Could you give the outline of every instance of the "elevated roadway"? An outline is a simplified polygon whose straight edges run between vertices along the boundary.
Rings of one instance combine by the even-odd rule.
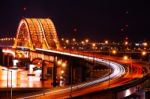
[[[63,98],[67,98],[72,97],[79,96],[91,93],[109,89],[124,85],[125,84],[126,84],[133,81],[133,80],[142,78],[143,76],[142,71],[142,67],[137,64],[133,63],[133,61],[129,60],[123,60],[119,58],[116,58],[108,56],[104,56],[96,54],[92,54],[80,52],[70,51],[51,50],[47,50],[36,48],[36,51],[39,52],[48,53],[52,53],[64,55],[69,57],[73,57],[80,58],[84,59],[88,61],[94,61],[98,63],[101,63],[111,68],[112,70],[113,71],[109,74],[111,75],[105,75],[102,77],[92,81],[86,82],[76,85],[74,85],[62,88],[55,88],[51,90],[43,91],[42,93],[33,95],[32,93],[32,95],[22,96],[25,98],[30,99],[37,97],[37,98],[46,99],[52,98],[53,99],[59,98],[60,99],[60,97]]]

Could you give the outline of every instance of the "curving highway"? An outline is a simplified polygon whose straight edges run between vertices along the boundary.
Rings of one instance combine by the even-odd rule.
[[[37,51],[46,52],[52,53],[59,54],[72,57],[80,58],[85,59],[90,61],[95,60],[93,61],[98,62],[110,67],[112,70],[111,74],[110,75],[106,75],[102,77],[92,81],[79,84],[80,85],[76,85],[69,87],[67,87],[62,89],[52,90],[45,93],[44,94],[45,95],[54,95],[54,94],[58,96],[54,98],[58,98],[59,97],[60,99],[59,95],[64,94],[63,97],[69,97],[69,94],[65,94],[71,92],[71,91],[74,92],[74,91],[82,89],[87,88],[93,85],[102,83],[111,79],[115,79],[120,77],[124,75],[125,74],[125,70],[124,66],[116,62],[112,62],[114,61],[98,58],[94,57],[96,58],[94,58],[91,56],[79,54],[74,53],[64,52],[53,50],[47,50],[36,48]],[[27,98],[31,98],[41,96],[43,96],[43,94],[38,94],[39,95],[33,95],[26,97],[24,97],[24,99]]]

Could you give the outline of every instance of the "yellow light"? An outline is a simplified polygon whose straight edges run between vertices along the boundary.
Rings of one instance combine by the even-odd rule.
[[[128,45],[128,41],[125,41],[125,45]]]
[[[128,60],[128,56],[124,55],[126,56],[123,56],[124,61],[125,60]]]
[[[69,40],[66,40],[67,45],[69,42]]]
[[[60,39],[63,41],[64,41],[64,38]]]
[[[66,67],[67,64],[66,63],[62,63],[62,67]]]
[[[74,38],[71,40],[74,42],[77,40]]]
[[[59,65],[61,65],[62,61],[60,60],[58,60],[57,63]]]
[[[87,39],[84,41],[87,43],[90,41]]]
[[[23,57],[21,53],[18,53],[18,57],[21,58]]]
[[[84,45],[86,43],[83,41],[80,42]]]
[[[142,51],[142,55],[144,56],[148,53],[146,51]]]
[[[60,76],[60,79],[63,79],[63,76]]]
[[[64,72],[65,71],[61,70],[61,74],[64,74]]]
[[[148,45],[147,42],[144,42],[143,45],[144,46],[146,47]]]
[[[94,43],[91,45],[94,47],[97,45]]]
[[[74,49],[74,47],[71,48]]]
[[[118,52],[115,50],[113,50],[112,53],[115,54]]]
[[[108,44],[108,40],[105,40],[105,44]]]

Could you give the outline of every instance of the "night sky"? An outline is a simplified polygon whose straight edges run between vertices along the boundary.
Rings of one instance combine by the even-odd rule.
[[[32,17],[37,18],[39,17],[46,18],[48,17],[52,19],[54,23],[58,33],[59,37],[65,37],[70,38],[77,37],[75,38],[81,39],[90,38],[91,40],[100,41],[107,39],[118,41],[121,40],[127,36],[131,41],[149,40],[150,36],[150,3],[147,2],[143,0],[88,0],[0,0],[0,37],[13,36],[15,36],[18,25],[19,22],[21,18],[26,17]]]

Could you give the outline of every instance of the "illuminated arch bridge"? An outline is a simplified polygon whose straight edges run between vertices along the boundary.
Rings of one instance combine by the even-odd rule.
[[[15,40],[13,48],[14,46],[14,48],[19,47],[25,47],[30,49],[33,50],[36,48],[49,49],[59,49],[61,48],[60,45],[56,31],[55,27],[51,19],[47,18],[24,18],[20,21],[17,31],[16,40]]]

